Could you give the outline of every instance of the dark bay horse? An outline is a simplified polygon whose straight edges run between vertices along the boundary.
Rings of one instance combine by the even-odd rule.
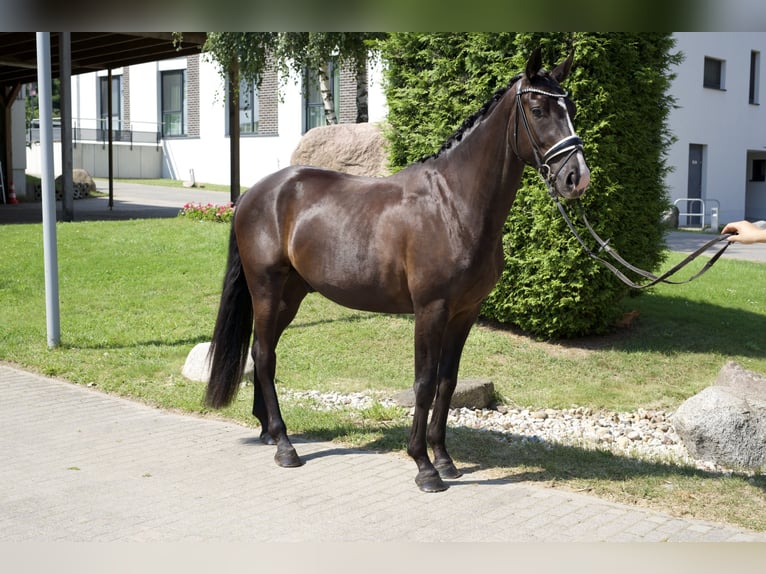
[[[570,73],[573,54],[549,73],[543,69],[539,48],[530,56],[524,73],[515,77],[461,127],[436,154],[386,178],[369,178],[295,165],[265,177],[243,195],[235,213],[221,301],[211,346],[211,373],[205,400],[214,409],[228,404],[237,393],[248,353],[252,351],[255,367],[253,414],[261,423],[261,441],[277,446],[275,462],[286,468],[303,464],[287,436],[275,389],[276,347],[281,334],[294,318],[305,295],[313,290],[344,306],[365,311],[415,315],[414,385],[416,404],[407,451],[417,465],[416,484],[424,491],[446,490],[444,480],[461,476],[445,447],[446,420],[465,341],[479,313],[480,304],[498,280],[504,263],[501,241],[504,223],[515,198],[525,164],[535,166],[554,192],[565,198],[578,198],[587,188],[590,176],[580,141],[572,126],[574,107],[559,84]],[[428,456],[427,443],[433,450],[433,463]]]

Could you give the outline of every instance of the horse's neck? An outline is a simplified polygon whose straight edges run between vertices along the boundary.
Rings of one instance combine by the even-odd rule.
[[[525,164],[514,153],[510,144],[510,136],[514,119],[514,96],[509,90],[495,108],[464,136],[461,142],[434,160],[437,168],[448,183],[455,200],[463,205],[466,223],[473,226],[484,235],[499,236],[514,200]]]

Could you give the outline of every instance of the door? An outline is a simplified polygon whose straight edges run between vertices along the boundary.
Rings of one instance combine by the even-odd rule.
[[[689,149],[688,181],[687,192],[687,199],[702,199],[702,194],[703,153],[703,146],[699,144],[690,144]],[[702,214],[702,203],[699,201],[686,201],[686,213],[698,214]],[[687,216],[686,226],[701,226],[701,217],[698,215]]]

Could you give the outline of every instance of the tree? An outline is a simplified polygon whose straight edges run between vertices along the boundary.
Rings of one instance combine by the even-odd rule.
[[[355,72],[357,88],[357,122],[367,121],[367,65],[369,52],[374,49],[374,42],[385,37],[384,33],[336,33],[314,32],[256,33],[210,32],[203,48],[221,67],[221,71],[225,78],[235,65],[242,80],[259,82],[263,70],[270,65],[276,65],[286,78],[291,69],[301,75],[304,69],[314,70],[319,80],[327,123],[336,123],[328,66],[329,62],[334,59],[341,65],[346,64],[352,66]]]
[[[660,215],[669,206],[663,179],[667,171],[664,153],[672,137],[665,122],[674,100],[667,93],[671,78],[670,67],[680,56],[671,53],[674,41],[669,33],[628,33],[432,34],[394,34],[382,44],[382,56],[387,64],[387,89],[389,136],[393,168],[400,168],[436,151],[449,135],[495,91],[521,70],[529,53],[540,45],[549,68],[561,60],[574,45],[576,62],[565,86],[578,109],[574,127],[585,142],[585,154],[591,170],[591,187],[581,200],[595,229],[628,260],[641,268],[656,269],[665,257]],[[484,303],[481,315],[501,322],[516,324],[528,332],[548,339],[608,332],[621,312],[620,303],[630,291],[604,268],[587,257],[562,220],[535,171],[528,168],[506,224],[504,242],[506,265],[499,283]]]

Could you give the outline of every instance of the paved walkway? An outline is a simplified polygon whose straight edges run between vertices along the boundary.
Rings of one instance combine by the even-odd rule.
[[[225,204],[229,199],[229,193],[196,188],[182,188],[121,182],[114,182],[113,193],[113,206],[109,207],[108,196],[95,196],[73,201],[74,221],[119,220],[142,218],[175,218],[186,202]],[[0,224],[15,223],[40,223],[42,219],[42,202],[22,202],[16,205],[5,205],[0,202]],[[99,192],[108,193],[108,182],[104,180],[96,180]],[[62,201],[57,201],[57,217],[60,222],[62,215]]]
[[[282,469],[273,464],[273,448],[259,444],[255,430],[232,423],[168,412],[0,364],[0,542],[35,541],[210,541],[227,542],[464,541],[568,542],[573,541],[766,541],[766,535],[708,522],[675,518],[665,514],[545,487],[484,478],[478,472],[450,482],[451,488],[442,494],[423,494],[414,486],[414,464],[403,456],[360,451],[325,442],[295,442],[306,464],[298,469]]]
[[[681,231],[671,231],[666,236],[666,242],[670,250],[685,253],[692,253],[716,236],[715,235],[706,233]],[[739,259],[760,262],[766,262],[766,244],[758,244],[744,245],[740,243],[732,243],[727,249],[722,258],[727,259]],[[704,255],[712,256],[721,248],[722,244],[718,243],[709,248]]]

